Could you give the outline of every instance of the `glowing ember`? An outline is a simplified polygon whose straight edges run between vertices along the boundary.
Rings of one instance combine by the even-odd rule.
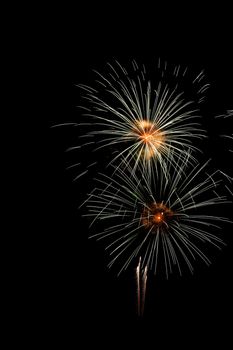
[[[144,146],[143,155],[148,159],[155,155],[156,151],[160,148],[164,142],[165,137],[163,133],[158,129],[154,123],[144,120],[140,120],[142,121],[138,121],[133,131],[137,138],[142,141],[142,143]]]
[[[151,228],[152,226],[159,227],[157,226],[167,225],[168,221],[171,219],[174,214],[171,209],[162,203],[153,203],[145,207],[144,206],[143,212],[141,217],[142,223],[146,228]]]

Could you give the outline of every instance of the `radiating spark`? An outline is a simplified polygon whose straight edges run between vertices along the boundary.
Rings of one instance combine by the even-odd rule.
[[[224,158],[230,157],[230,156],[233,152],[233,111],[231,108],[231,110],[227,110],[224,114],[221,114],[214,117],[219,120],[218,121],[220,124],[216,126],[217,131],[218,129],[222,131],[217,134],[218,139],[220,136],[221,143],[220,141],[221,153],[226,151]],[[232,168],[229,168],[227,171],[231,172],[231,175],[232,175]],[[227,176],[232,179],[232,176]],[[229,153],[226,152],[228,151]]]
[[[187,76],[187,68],[183,69],[179,66],[175,68],[173,72],[169,71],[165,62],[163,69],[160,61],[153,81],[153,76],[149,79],[144,65],[140,71],[138,64],[134,61],[132,62],[133,72],[127,70],[116,61],[114,65],[108,64],[110,70],[104,75],[97,72],[98,77],[96,89],[85,85],[78,85],[84,92],[84,98],[88,104],[88,111],[82,115],[87,120],[79,126],[88,125],[86,137],[94,136],[97,150],[109,148],[117,150],[117,154],[111,159],[110,163],[120,167],[122,157],[132,168],[133,173],[140,163],[150,171],[152,163],[159,164],[165,173],[168,162],[175,164],[178,158],[186,159],[186,151],[199,149],[193,145],[193,139],[201,139],[206,136],[197,120],[200,116],[199,106],[209,85],[204,82],[204,74],[202,70],[194,79],[188,80],[189,88],[183,89],[184,81]],[[186,96],[186,91],[193,90],[191,96]],[[189,161],[195,161],[195,156],[190,156]]]
[[[121,266],[119,273],[126,269],[135,258],[141,256],[140,265],[143,270],[146,266],[156,274],[160,263],[160,270],[164,266],[166,277],[171,274],[175,265],[181,275],[181,260],[185,261],[190,271],[193,272],[192,260],[198,257],[208,265],[210,261],[202,249],[202,244],[207,243],[219,248],[224,244],[222,239],[217,236],[215,232],[221,223],[230,221],[219,213],[212,210],[219,204],[230,203],[226,195],[220,195],[219,190],[224,191],[225,187],[223,183],[220,171],[215,171],[211,174],[206,173],[208,162],[202,165],[191,165],[187,156],[185,160],[181,157],[177,162],[175,170],[170,162],[168,165],[169,177],[166,176],[161,168],[149,175],[146,168],[141,168],[136,175],[130,166],[118,166],[112,178],[102,174],[99,180],[99,184],[92,192],[86,203],[88,212],[85,216],[93,217],[93,222],[97,223],[103,221],[105,228],[98,233],[92,234],[93,238],[110,240],[105,250],[110,251],[111,260],[108,267],[118,262]]]

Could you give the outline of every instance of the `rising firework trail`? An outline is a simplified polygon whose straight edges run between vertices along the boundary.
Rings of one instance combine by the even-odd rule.
[[[209,174],[207,170],[209,161],[202,165],[191,166],[187,155],[186,161],[181,157],[177,162],[176,168],[168,164],[169,179],[162,170],[157,168],[152,177],[148,175],[147,168],[140,169],[138,174],[132,172],[131,168],[124,165],[120,169],[119,165],[112,178],[102,174],[97,180],[99,184],[90,194],[85,204],[88,210],[86,215],[93,218],[91,226],[96,223],[100,231],[90,236],[100,240],[104,239],[106,243],[106,250],[110,253],[111,260],[108,266],[110,267],[118,263],[120,267],[119,274],[129,266],[133,260],[141,255],[140,267],[144,270],[146,266],[156,274],[157,270],[165,272],[166,277],[173,272],[174,265],[181,275],[181,261],[185,262],[189,270],[193,272],[193,262],[197,257],[209,266],[210,261],[206,254],[206,243],[219,248],[224,244],[222,239],[217,236],[216,232],[220,224],[229,220],[221,215],[221,209],[220,204],[229,203],[226,196],[219,193],[225,190],[219,170]]]
[[[141,256],[139,259],[138,267],[137,265],[136,272],[136,281],[137,289],[136,287],[137,293],[137,315],[140,316],[141,312],[141,285],[140,280],[141,274],[140,276],[141,268]]]
[[[137,293],[137,315],[140,317],[142,317],[144,313],[145,301],[146,292],[147,276],[147,265],[144,269],[143,271],[141,268],[141,257],[139,257],[139,261],[138,265],[136,269],[136,279],[137,289],[136,287]]]

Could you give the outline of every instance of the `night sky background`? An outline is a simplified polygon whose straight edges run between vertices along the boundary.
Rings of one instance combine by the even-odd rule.
[[[232,226],[227,225],[223,232],[226,245],[221,252],[214,250],[211,256],[212,263],[210,267],[197,264],[194,275],[185,274],[182,278],[175,274],[168,280],[159,280],[149,275],[144,320],[138,320],[135,311],[135,282],[132,268],[119,278],[106,266],[108,260],[101,244],[88,239],[88,220],[82,218],[78,208],[90,183],[90,178],[74,183],[75,171],[66,170],[66,167],[79,160],[72,154],[65,152],[67,148],[76,144],[77,131],[73,128],[50,128],[54,124],[77,121],[80,113],[76,106],[80,102],[79,97],[80,91],[74,84],[86,83],[91,84],[91,69],[103,70],[105,63],[116,57],[123,65],[133,59],[146,64],[159,59],[166,60],[170,63],[186,65],[195,69],[204,69],[208,80],[211,84],[203,111],[203,125],[208,130],[209,138],[203,146],[207,158],[212,156],[213,164],[232,174],[232,155],[227,152],[216,136],[221,126],[214,120],[214,116],[233,108],[232,84],[233,78],[231,40],[232,27],[225,14],[218,14],[222,21],[196,8],[195,15],[190,7],[186,16],[181,13],[177,16],[166,16],[166,10],[150,13],[150,17],[139,10],[137,14],[115,5],[105,13],[99,9],[83,7],[64,13],[62,8],[50,10],[47,16],[42,17],[38,30],[39,43],[38,48],[39,66],[43,82],[42,99],[46,102],[38,122],[44,125],[45,136],[41,140],[46,156],[42,161],[46,178],[44,203],[46,210],[44,229],[37,242],[41,247],[38,263],[38,286],[40,323],[38,327],[41,336],[48,336],[51,343],[57,342],[70,348],[84,340],[85,346],[81,347],[105,345],[110,349],[118,342],[123,348],[126,344],[123,339],[128,339],[131,345],[135,343],[152,344],[157,348],[162,348],[157,344],[185,345],[188,349],[190,344],[204,345],[219,340],[222,344],[231,338],[233,304],[232,299],[232,255],[233,249]],[[226,214],[232,218],[232,205]]]

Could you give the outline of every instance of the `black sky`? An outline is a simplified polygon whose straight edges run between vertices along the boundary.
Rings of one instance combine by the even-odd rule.
[[[198,268],[193,276],[173,277],[168,281],[158,281],[151,277],[148,282],[148,291],[144,320],[136,320],[134,304],[134,279],[131,273],[119,278],[106,268],[107,258],[104,254],[102,246],[93,241],[87,241],[88,226],[78,210],[80,202],[80,193],[85,192],[85,183],[72,183],[73,174],[64,169],[72,159],[65,149],[75,143],[75,132],[69,128],[51,129],[52,124],[69,121],[76,121],[78,112],[75,106],[79,101],[79,91],[74,84],[90,82],[90,72],[93,68],[101,70],[105,63],[113,58],[117,58],[122,63],[135,59],[145,63],[161,58],[171,63],[188,65],[195,68],[204,69],[211,85],[206,110],[206,125],[209,129],[210,139],[205,151],[212,157],[216,156],[214,162],[231,169],[232,157],[225,162],[216,143],[216,127],[212,122],[212,116],[233,108],[232,84],[233,78],[230,25],[227,19],[217,22],[209,17],[192,15],[190,8],[189,15],[176,17],[167,17],[164,12],[156,12],[147,18],[143,13],[134,16],[133,12],[128,14],[118,6],[116,13],[114,6],[106,15],[101,11],[76,8],[73,13],[51,11],[38,29],[39,44],[37,50],[40,63],[39,68],[43,82],[42,98],[45,102],[45,107],[40,117],[45,126],[46,160],[44,167],[46,178],[46,204],[47,214],[45,228],[39,240],[42,247],[38,269],[41,282],[40,289],[42,309],[41,332],[67,344],[78,343],[82,339],[88,343],[105,344],[108,333],[112,335],[112,344],[124,334],[133,339],[144,336],[156,343],[156,339],[167,341],[169,336],[174,343],[184,342],[185,335],[192,339],[200,339],[203,335],[207,341],[211,339],[230,338],[230,320],[232,311],[232,229],[229,225],[225,235],[228,245],[222,252],[216,252],[211,267]]]

